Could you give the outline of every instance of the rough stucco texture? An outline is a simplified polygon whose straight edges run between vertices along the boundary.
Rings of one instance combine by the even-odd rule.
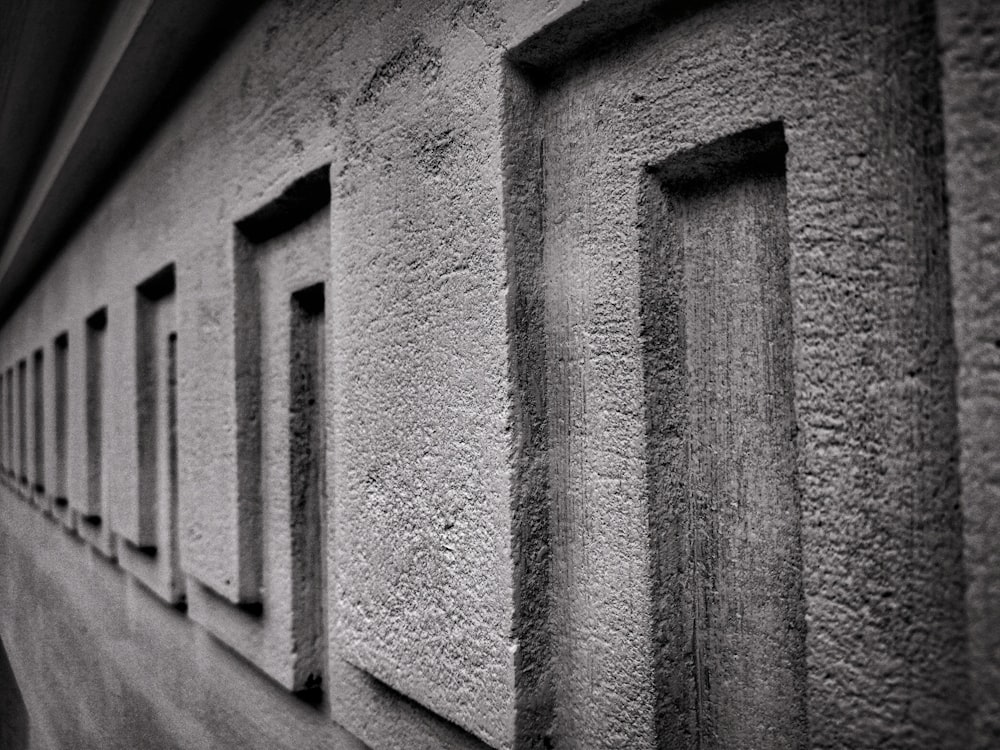
[[[959,353],[958,401],[961,442],[962,505],[965,522],[965,562],[968,579],[969,658],[972,687],[976,700],[973,747],[986,749],[1000,746],[1000,517],[1000,459],[997,436],[1000,425],[1000,221],[1000,173],[997,160],[1000,149],[1000,32],[996,6],[988,2],[942,2],[938,8],[946,124],[949,225],[954,295],[956,341]]]
[[[652,2],[349,2],[267,2],[140,152],[0,331],[0,459],[0,572],[0,708],[12,707],[0,737],[23,745],[26,710],[31,747],[716,748],[994,747],[1000,730],[1000,611],[995,433],[997,404],[997,133],[982,117],[997,114],[996,11],[970,1],[936,9],[933,2],[712,2],[696,9]],[[172,262],[176,332],[177,548],[157,558],[128,544],[143,539],[138,459],[137,287]],[[271,465],[248,480],[240,452],[250,428],[279,462],[290,446],[292,292],[317,277],[325,275],[322,378],[324,537],[308,542],[320,563],[300,565],[284,467]],[[318,167],[329,182],[329,205],[273,241],[319,243],[307,261],[258,268],[267,322],[246,328],[242,223]],[[34,421],[19,392],[33,393],[33,353],[44,349],[44,476],[36,476]],[[251,349],[270,386],[260,390],[263,427],[245,415],[237,361]],[[56,339],[66,331],[66,472],[53,448],[59,394]],[[84,321],[106,307],[107,326],[99,335]],[[322,670],[323,694],[297,699]],[[326,586],[318,601],[303,591],[318,577]],[[100,392],[100,431],[86,412]],[[90,379],[100,340],[101,377]]]
[[[552,724],[527,729],[541,746],[547,732],[575,746],[815,747],[965,747],[968,715],[952,344],[944,219],[942,142],[931,3],[804,5],[792,14],[780,3],[718,3],[688,14],[670,14],[566,64],[535,46],[523,71],[535,107],[542,209],[538,232],[514,252],[540,253],[548,410],[552,579],[549,601]],[[643,340],[670,345],[671,329],[643,311],[639,292],[649,273],[635,249],[653,217],[639,215],[645,173],[666,169],[667,235],[681,236],[679,369],[676,379],[648,369],[667,366],[642,357]],[[686,184],[698,179],[723,185],[745,169],[753,186],[760,164],[745,165],[723,138],[780,122],[786,144],[788,263],[757,258],[750,236],[775,232],[779,189],[760,207],[737,191],[722,211]],[[663,436],[660,410],[683,403],[677,437]],[[789,403],[795,411],[792,429],[772,445],[759,422],[778,430]],[[650,522],[665,557],[651,573],[645,553]],[[780,289],[767,275],[788,273],[790,311],[781,312]],[[667,628],[675,617],[677,631],[653,648],[648,624]],[[660,264],[672,263],[668,239],[651,240]],[[795,481],[761,473],[795,461]],[[676,670],[676,684],[654,687],[658,669]],[[781,347],[790,332],[792,377],[783,369]],[[773,688],[790,680],[808,686],[787,695]],[[653,617],[649,590],[667,599]],[[676,521],[679,502],[697,519]],[[508,137],[517,138],[519,123],[511,118]],[[764,634],[788,630],[769,645]],[[673,578],[693,579],[678,590]]]

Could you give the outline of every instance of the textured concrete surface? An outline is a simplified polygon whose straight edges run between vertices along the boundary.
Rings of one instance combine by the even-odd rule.
[[[644,268],[641,294],[647,437],[647,473],[653,564],[654,677],[658,689],[656,717],[662,747],[800,747],[807,743],[805,705],[805,628],[801,586],[800,508],[795,473],[791,308],[784,154],[786,147],[780,128],[773,124],[675,156],[653,170],[639,204]]]
[[[362,744],[315,709],[268,681],[249,678],[245,662],[207,636],[201,628],[161,601],[79,540],[61,532],[56,525],[31,510],[5,486],[0,488],[3,534],[0,546],[2,633],[5,649],[10,641],[20,645],[7,653],[15,683],[0,679],[0,707],[16,706],[18,689],[30,720],[31,750],[63,750],[67,748],[143,749],[256,747],[263,748],[364,748]],[[3,714],[2,733],[23,734],[23,714]],[[22,597],[22,585],[33,593],[29,600]]]
[[[933,6],[808,6],[790,14],[784,4],[719,3],[695,12],[670,14],[582,57],[572,47],[559,63],[559,39],[530,45],[545,51],[541,70],[530,56],[512,75],[525,78],[509,107],[536,118],[536,141],[520,158],[535,159],[541,213],[520,257],[540,251],[541,311],[530,287],[514,309],[545,328],[552,570],[547,604],[551,724],[525,727],[525,740],[592,746],[707,746],[964,747],[968,740],[966,667],[951,338]],[[685,265],[681,312],[687,344],[642,317],[639,291],[644,281],[637,240],[644,170],[665,165],[674,184],[708,176],[730,157],[684,155],[767,122],[783,122],[787,155],[790,311],[763,314],[766,338],[726,322],[734,309],[752,310],[753,291],[709,266]],[[688,400],[686,447],[646,431],[645,417],[670,406]],[[690,676],[657,688],[648,626],[667,627],[679,623],[658,663],[686,665]],[[697,240],[751,234],[738,203],[721,211],[705,230],[686,201]],[[686,350],[685,387],[656,372],[667,345]],[[792,378],[753,374],[755,356],[774,363],[790,334]],[[644,554],[649,519],[666,558],[650,573]],[[652,617],[649,589],[666,596],[671,576],[694,581],[676,593]],[[696,517],[670,525],[672,480]],[[644,394],[644,366],[667,382],[661,396]],[[719,264],[750,263],[730,240]],[[643,363],[641,341],[663,338],[659,355]],[[805,680],[807,705],[796,709],[803,692],[766,689]],[[690,469],[677,483],[671,451],[684,455]],[[752,427],[769,408],[773,439]],[[508,117],[509,140],[521,136],[523,118]],[[693,629],[693,653],[676,652]],[[780,437],[791,401],[795,421]],[[688,725],[676,712],[692,711]]]
[[[1000,31],[996,6],[990,3],[961,0],[938,5],[946,137],[948,213],[955,314],[955,334],[959,352],[958,397],[961,444],[961,502],[964,518],[970,672],[975,708],[972,748],[1000,747],[1000,511],[1000,450],[996,438],[1000,421],[1000,219],[996,210],[1000,202],[1000,128]]]
[[[16,748],[29,717],[31,747],[718,748],[995,747],[1000,729],[1000,661],[993,430],[996,408],[995,156],[996,11],[973,2],[718,2],[696,8],[653,2],[267,2],[103,196],[1,329],[0,635],[11,669],[0,668],[0,697],[16,719],[0,723]],[[323,178],[323,205],[292,223],[284,221],[304,176]],[[172,265],[173,294],[149,293],[148,282]],[[176,403],[171,405],[169,342],[175,330]],[[168,426],[176,420],[176,485]],[[300,294],[322,281],[323,299]]]

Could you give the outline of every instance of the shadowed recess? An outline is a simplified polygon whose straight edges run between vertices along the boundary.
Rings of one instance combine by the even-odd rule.
[[[236,333],[237,440],[239,581],[234,599],[243,605],[260,603],[263,560],[259,542],[262,534],[260,472],[262,452],[261,417],[261,336],[262,324],[259,307],[261,289],[256,257],[262,243],[296,227],[330,204],[329,166],[327,162],[292,182],[281,194],[247,216],[235,222],[234,251],[235,255]]]
[[[105,336],[107,323],[107,308],[101,308],[86,319],[86,416],[87,484],[86,511],[82,514],[83,520],[92,523],[100,523],[102,482],[102,438]]]
[[[33,416],[34,488],[37,493],[44,493],[45,464],[44,460],[45,452],[44,437],[45,433],[44,380],[44,355],[42,349],[38,349],[34,354],[33,361]]]
[[[162,471],[169,463],[169,424],[163,424],[160,402],[169,397],[169,374],[163,371],[169,368],[169,337],[172,333],[173,321],[168,319],[165,302],[170,300],[175,288],[174,264],[169,264],[136,287],[136,377],[138,394],[137,413],[138,441],[137,448],[139,473],[135,537],[128,541],[147,554],[155,554],[156,550],[160,495],[170,496],[171,487],[161,487],[164,479],[170,480]]]
[[[26,750],[29,746],[29,719],[26,706],[18,684],[15,678],[2,641],[0,641],[0,748],[7,750]]]
[[[330,203],[329,164],[324,164],[293,182],[276,198],[246,217],[236,222],[236,226],[250,242],[260,243],[289,230],[299,224]]]
[[[805,626],[801,576],[800,503],[795,472],[791,307],[782,125],[770,123],[677,156],[647,173],[641,200],[643,273],[641,287],[652,561],[657,734],[660,748],[721,749],[731,747],[803,749],[807,743],[805,711]]]
[[[68,407],[67,398],[68,376],[68,333],[64,332],[55,338],[53,346],[54,356],[54,385],[55,411],[54,415],[55,463],[55,501],[57,505],[64,506],[68,504],[66,484],[67,480],[67,427]]]
[[[296,657],[294,683],[302,686],[295,694],[312,705],[318,705],[322,696],[326,635],[324,626],[323,601],[325,586],[323,544],[325,533],[323,510],[325,505],[323,445],[324,419],[323,399],[324,381],[324,285],[316,284],[291,294],[289,428],[289,461],[292,580],[292,640]]]

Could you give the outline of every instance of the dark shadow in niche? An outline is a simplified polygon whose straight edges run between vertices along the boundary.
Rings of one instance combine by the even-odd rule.
[[[9,661],[2,641],[0,641],[0,748],[7,750],[26,750],[29,746],[29,718],[24,700]]]
[[[55,365],[54,369],[55,423],[54,429],[55,447],[55,505],[60,508],[65,508],[68,504],[66,485],[67,471],[67,429],[68,399],[67,395],[68,383],[68,332],[63,332],[54,339],[53,348]]]
[[[642,256],[641,304],[652,563],[657,732],[660,748],[805,747],[805,625],[801,575],[800,503],[795,468],[791,306],[785,188],[785,145],[781,123],[770,123],[677,155],[648,171],[640,205]],[[715,302],[725,293],[731,304],[721,309]]]
[[[295,292],[291,298],[289,469],[291,498],[292,604],[292,635],[296,656],[296,682],[304,686],[294,694],[312,706],[322,702],[322,670],[314,667],[325,662],[325,637],[323,597],[326,585],[323,566],[324,508],[325,504],[323,446],[324,321],[325,305],[324,285],[320,283]]]
[[[138,457],[139,461],[138,539],[125,542],[148,557],[156,557],[157,530],[162,463],[170,463],[170,437],[173,425],[166,425],[166,434],[161,437],[160,399],[169,398],[171,385],[161,372],[160,349],[166,345],[168,365],[175,339],[169,337],[163,341],[159,322],[161,303],[173,295],[176,287],[174,264],[170,263],[136,287],[136,356]],[[172,519],[174,508],[168,508],[166,515]],[[163,437],[167,438],[167,445],[162,444]]]
[[[22,485],[27,486],[28,482],[27,470],[27,407],[27,362],[23,358],[18,365],[18,436],[19,458],[19,474]]]
[[[44,494],[45,490],[44,481],[45,471],[44,458],[45,452],[44,439],[45,429],[44,410],[44,354],[42,349],[38,349],[35,353],[33,359],[33,441],[34,467],[34,492]]]
[[[104,373],[104,338],[107,326],[107,308],[101,308],[86,319],[86,429],[87,485],[86,512],[80,514],[83,520],[96,526],[100,525],[102,481],[102,436]]]
[[[279,196],[248,216],[236,222],[236,227],[250,242],[261,243],[293,228],[330,203],[329,164],[324,164],[298,179],[286,188]]]

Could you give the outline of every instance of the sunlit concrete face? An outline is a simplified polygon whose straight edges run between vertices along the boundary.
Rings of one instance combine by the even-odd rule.
[[[107,28],[105,83],[67,146],[68,159],[22,223],[24,246],[1,245],[0,289],[43,237],[59,238],[50,264],[38,264],[0,329],[0,736],[9,747],[668,748],[991,747],[1000,726],[994,525],[997,304],[994,140],[988,123],[1000,78],[990,66],[990,11],[955,4],[720,2],[681,8],[650,2],[497,3],[261,3],[136,148],[123,146],[113,181],[92,182],[81,165],[102,163],[122,132],[91,140],[109,107],[139,82],[168,78],[140,43],[171,27],[166,6],[133,7]]]

